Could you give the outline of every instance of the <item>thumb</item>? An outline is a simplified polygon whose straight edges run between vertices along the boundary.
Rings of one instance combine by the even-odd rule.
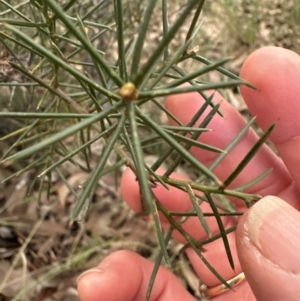
[[[258,301],[263,301],[267,300],[278,301],[286,300],[293,301],[299,300],[300,290],[300,213],[285,202],[277,197],[273,196],[267,196],[262,199],[245,213],[239,222],[237,229],[236,239],[238,254],[241,264],[243,270],[254,294]]]

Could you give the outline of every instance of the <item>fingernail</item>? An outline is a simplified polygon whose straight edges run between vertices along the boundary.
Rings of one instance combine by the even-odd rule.
[[[103,273],[106,270],[104,269],[100,269],[102,268],[96,269],[97,268],[93,269],[90,269],[84,272],[81,275],[80,274],[76,280],[77,285],[80,280],[81,279],[85,276],[89,274],[91,275],[92,274],[98,274],[98,275]]]
[[[299,230],[300,228],[300,213],[288,204],[279,198],[274,196],[267,196],[261,200],[251,208],[244,225],[245,229],[248,233],[248,236],[251,241],[264,256],[283,269],[289,271],[299,272],[300,267],[295,266],[295,262],[299,262],[300,242]]]

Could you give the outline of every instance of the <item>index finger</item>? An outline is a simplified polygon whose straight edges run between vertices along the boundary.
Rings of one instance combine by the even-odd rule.
[[[276,127],[270,137],[277,149],[292,177],[299,187],[300,183],[300,175],[299,171],[300,163],[300,117],[300,56],[289,50],[277,47],[264,47],[254,52],[245,62],[241,70],[240,76],[256,86],[257,90],[251,89],[245,86],[241,86],[241,91],[251,113],[257,117],[257,122],[262,129],[266,130],[272,123],[276,122]]]

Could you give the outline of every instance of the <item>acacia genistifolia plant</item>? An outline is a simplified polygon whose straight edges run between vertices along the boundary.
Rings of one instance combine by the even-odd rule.
[[[250,207],[261,196],[244,193],[243,189],[260,181],[265,174],[242,187],[231,189],[227,188],[252,158],[271,132],[272,127],[264,134],[224,182],[220,181],[213,171],[245,134],[253,122],[252,119],[227,148],[223,150],[198,142],[198,138],[208,129],[209,122],[215,114],[220,114],[219,105],[213,103],[212,96],[207,97],[205,91],[237,87],[242,84],[250,85],[223,67],[228,59],[212,62],[194,51],[197,44],[194,39],[202,25],[200,14],[205,1],[193,0],[183,1],[181,11],[171,25],[168,21],[168,1],[163,0],[159,3],[155,0],[141,1],[142,13],[137,32],[128,31],[123,25],[128,23],[125,12],[125,0],[101,0],[89,3],[83,11],[81,3],[90,1],[67,0],[63,1],[47,0],[30,0],[15,4],[2,0],[0,4],[6,9],[1,14],[0,42],[2,46],[2,60],[10,71],[9,76],[1,82],[1,86],[25,87],[34,99],[28,111],[0,112],[0,118],[19,120],[19,127],[4,135],[0,140],[14,139],[2,157],[1,164],[9,165],[19,161],[17,172],[11,177],[16,177],[31,169],[37,172],[31,188],[45,189],[45,182],[50,192],[52,172],[56,172],[68,186],[60,171],[66,161],[91,174],[78,191],[68,187],[77,201],[71,219],[84,219],[98,182],[103,175],[120,170],[125,165],[134,172],[139,183],[144,213],[152,217],[153,226],[160,248],[146,298],[150,296],[158,267],[163,261],[169,266],[170,262],[167,246],[174,230],[179,231],[187,240],[185,248],[192,247],[206,265],[221,282],[228,286],[226,282],[206,259],[204,251],[206,244],[217,239],[223,240],[228,259],[233,269],[234,265],[227,237],[235,228],[224,229],[220,215],[238,215],[229,197],[240,198]],[[162,106],[162,96],[197,91],[206,101],[186,126]],[[194,209],[186,213],[170,212],[155,198],[151,188],[159,183],[166,187],[173,186],[184,191],[189,195]],[[207,240],[195,241],[181,226],[183,220],[190,216],[197,216],[207,234]],[[188,152],[191,147],[199,147],[220,154],[210,167],[206,167]],[[151,31],[150,23],[154,15],[160,15],[161,37],[153,49],[144,46],[148,35]],[[169,177],[182,161],[186,162],[190,169],[199,177],[193,181],[175,180]],[[212,235],[205,219],[210,213],[203,212],[199,205],[203,202],[209,202],[221,232]],[[153,111],[165,114],[176,122],[177,126],[168,126],[150,116],[144,108],[150,104]],[[103,146],[95,167],[91,167],[90,161],[92,144],[100,141]],[[221,82],[205,82],[200,77],[212,71],[222,73],[225,80]],[[185,38],[177,48],[171,46],[182,25],[187,29]],[[98,43],[105,35],[115,42],[103,53]],[[162,230],[158,212],[165,216],[171,225],[169,231]],[[164,175],[157,174],[157,170],[168,157],[171,161]],[[145,163],[145,154],[151,153],[157,156],[156,162],[150,166]],[[197,67],[194,71],[185,70],[182,63],[192,60]],[[65,145],[65,140],[75,136],[76,143]],[[197,128],[194,123],[201,117],[203,121]],[[108,22],[106,11],[113,12]],[[202,115],[210,108],[208,116]],[[113,164],[109,158],[115,158]],[[78,156],[83,160],[77,161]]]

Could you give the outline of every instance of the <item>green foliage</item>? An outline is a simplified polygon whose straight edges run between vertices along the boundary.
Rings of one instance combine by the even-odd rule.
[[[250,195],[239,190],[231,190],[226,188],[246,165],[269,135],[272,128],[261,139],[223,184],[214,174],[213,170],[225,156],[227,150],[221,150],[196,141],[206,129],[212,117],[221,113],[204,91],[236,87],[245,82],[223,67],[228,59],[212,62],[190,50],[195,46],[194,37],[202,26],[200,14],[204,1],[194,0],[187,1],[172,24],[168,24],[168,3],[164,0],[160,6],[154,0],[142,3],[137,14],[132,13],[130,5],[124,5],[122,0],[108,1],[85,1],[84,10],[80,0],[60,1],[60,5],[55,0],[33,0],[12,4],[2,0],[1,28],[0,37],[10,74],[1,85],[11,85],[15,87],[24,87],[32,100],[27,112],[1,112],[0,117],[19,119],[21,126],[0,139],[15,139],[3,156],[2,163],[27,162],[13,174],[17,176],[33,168],[38,174],[34,181],[42,192],[46,181],[50,192],[52,173],[56,171],[65,183],[62,171],[66,161],[91,174],[89,179],[81,185],[82,191],[76,192],[73,187],[68,187],[77,200],[72,219],[82,219],[88,209],[99,180],[106,173],[119,171],[122,165],[126,165],[134,171],[139,182],[144,211],[153,217],[155,230],[161,251],[157,259],[157,265],[164,259],[169,264],[167,245],[172,231],[176,229],[185,237],[188,243],[222,283],[227,284],[202,254],[203,247],[208,241],[199,242],[189,236],[174,217],[177,213],[168,212],[155,197],[150,188],[160,183],[166,187],[173,186],[187,192],[194,207],[193,212],[186,213],[182,218],[192,215],[197,216],[209,236],[209,240],[223,238],[230,264],[234,268],[225,229],[220,218],[220,210],[232,215],[236,210],[227,197],[238,197],[249,206],[261,197],[257,195]],[[163,107],[161,97],[195,90],[202,95],[206,101],[188,125],[183,125]],[[211,167],[206,167],[188,152],[192,145],[221,154]],[[183,159],[200,179],[190,182],[172,180],[169,176],[181,163]],[[212,236],[205,220],[205,214],[198,205],[203,201],[210,203],[220,228],[220,233]],[[161,36],[154,48],[147,48],[152,19],[157,15],[161,16]],[[154,119],[147,113],[149,105],[156,112],[163,112],[176,121],[179,126],[168,127],[159,120]],[[92,145],[100,141],[103,148],[95,167],[91,165]],[[203,76],[212,71],[219,72],[225,77],[223,82],[206,82]],[[171,233],[163,233],[157,212],[162,212],[171,224]],[[169,156],[173,159],[163,177],[155,172]],[[158,155],[157,161],[150,167],[145,162],[145,155],[154,152]],[[186,34],[179,47],[172,47],[179,31],[186,29]],[[193,127],[208,106],[211,110],[198,129]],[[184,69],[186,60],[198,65],[193,73]],[[236,145],[250,126],[251,122],[229,147]],[[139,27],[128,30],[128,23],[135,27],[138,22]],[[112,19],[106,18],[107,12],[112,12]],[[260,177],[247,185],[255,183]],[[181,86],[188,82],[190,86]],[[72,143],[66,142],[72,137]]]

